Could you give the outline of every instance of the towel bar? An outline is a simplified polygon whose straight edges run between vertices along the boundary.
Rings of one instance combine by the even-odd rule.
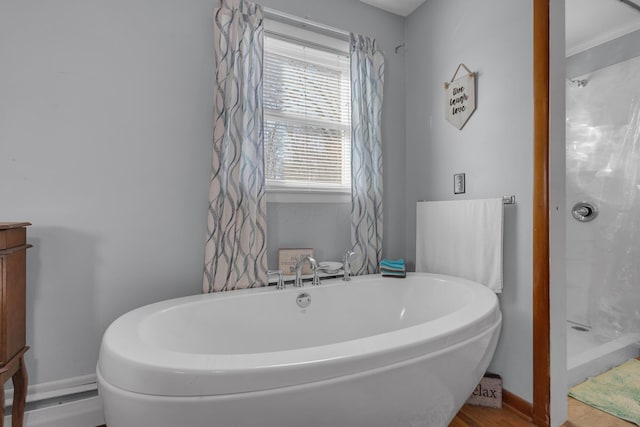
[[[502,197],[503,204],[508,205],[516,204],[515,197],[515,195],[506,195]],[[427,202],[427,200],[420,200],[417,202]]]

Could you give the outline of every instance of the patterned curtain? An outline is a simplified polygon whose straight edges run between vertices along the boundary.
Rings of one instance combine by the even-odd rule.
[[[214,111],[214,132],[205,253],[205,267],[202,291],[209,292],[263,286],[267,284],[266,235],[266,204],[264,184],[262,84],[263,36],[263,12],[261,6],[242,0],[221,0],[221,7],[215,10],[214,25],[214,55],[216,67],[216,89]]]
[[[384,56],[377,48],[375,40],[351,33],[350,44],[352,99],[352,196],[351,233],[353,250],[357,255],[352,265],[354,274],[367,274],[377,272],[379,263],[382,258],[383,215],[383,201],[381,117],[382,111],[384,72]]]

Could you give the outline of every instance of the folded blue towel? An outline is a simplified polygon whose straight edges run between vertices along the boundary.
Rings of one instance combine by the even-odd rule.
[[[394,260],[383,259],[380,263],[380,267],[381,271],[382,269],[394,271],[405,271],[405,268],[404,259]]]
[[[392,272],[404,272],[406,271],[405,268],[396,268],[392,267],[380,266],[380,271],[383,272],[389,271]]]
[[[402,278],[406,277],[406,273],[404,260],[402,259],[394,260],[384,259],[379,264],[381,273],[383,277],[389,277]]]
[[[402,259],[392,260],[388,259],[384,259],[379,263],[384,264],[399,264],[404,265],[404,260]]]
[[[382,277],[406,278],[406,272],[404,271],[395,271],[385,270],[381,270]]]

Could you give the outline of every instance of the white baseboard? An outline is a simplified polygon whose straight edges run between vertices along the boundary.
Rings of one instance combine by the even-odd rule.
[[[25,412],[24,427],[95,427],[105,424],[103,413],[102,400],[98,395],[90,398],[60,404],[52,406]],[[5,416],[5,426],[11,426],[11,416]]]
[[[26,400],[27,403],[36,402],[48,399],[62,397],[74,394],[97,390],[97,382],[96,373],[43,383],[28,385],[28,392]],[[5,406],[10,406],[13,398],[13,389],[8,387],[5,394]],[[10,381],[7,385],[11,385]]]
[[[102,399],[94,394],[97,389],[96,374],[92,374],[43,383],[28,385],[27,404],[28,409],[25,413],[24,427],[96,427],[104,424]],[[14,390],[8,389],[6,395],[5,406],[11,405]],[[11,426],[11,416],[5,416],[5,426]],[[89,396],[77,399],[85,395],[80,393],[88,394]]]

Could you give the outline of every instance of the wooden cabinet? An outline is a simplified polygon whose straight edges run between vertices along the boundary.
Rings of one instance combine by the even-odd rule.
[[[12,411],[12,425],[22,427],[28,380],[26,368],[24,364],[24,355],[28,348],[26,344],[26,249],[32,246],[26,243],[26,228],[31,223],[8,223],[0,222],[0,382],[0,401],[4,406],[4,384],[11,378],[13,382],[14,392]],[[4,425],[4,415],[0,413],[0,427]]]

